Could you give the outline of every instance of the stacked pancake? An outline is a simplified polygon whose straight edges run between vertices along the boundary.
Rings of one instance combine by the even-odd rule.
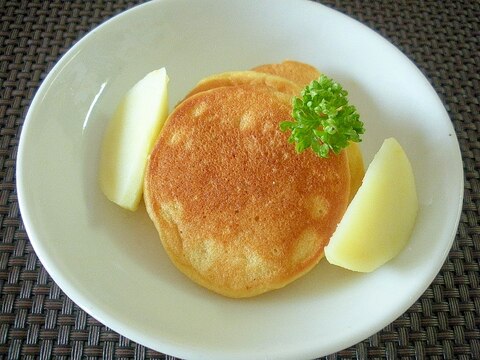
[[[299,95],[302,88],[320,74],[316,69],[306,64],[287,60],[280,64],[263,65],[252,70],[219,74],[203,79],[170,114],[150,155],[145,177],[144,196],[147,210],[159,233],[163,246],[174,264],[195,282],[222,295],[238,298],[252,296],[283,287],[306,273],[316,265],[323,255],[323,251],[342,216],[363,175],[363,163],[359,149],[351,146],[337,155],[332,154],[324,160],[308,150],[299,155],[287,141],[288,135],[279,130],[279,123],[291,118],[291,97]]]

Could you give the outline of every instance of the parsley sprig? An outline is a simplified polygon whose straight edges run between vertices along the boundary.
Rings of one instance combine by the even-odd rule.
[[[314,152],[321,157],[328,157],[330,150],[337,154],[349,145],[349,142],[361,142],[360,135],[364,133],[364,127],[354,106],[348,103],[347,92],[341,85],[322,74],[318,79],[313,81],[302,90],[301,97],[293,98],[293,105],[292,116],[295,121],[284,121],[280,123],[280,130],[285,131],[290,130],[289,142],[294,143],[296,151],[300,153],[311,147]]]

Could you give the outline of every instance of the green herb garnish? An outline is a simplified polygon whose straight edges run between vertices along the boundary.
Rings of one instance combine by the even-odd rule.
[[[313,81],[302,90],[301,97],[293,98],[293,107],[292,116],[295,121],[282,121],[279,128],[283,131],[291,130],[289,142],[294,143],[296,151],[300,153],[311,147],[314,152],[321,157],[328,157],[330,149],[337,154],[349,145],[349,142],[361,142],[360,135],[364,133],[363,123],[359,119],[359,115],[355,107],[348,104],[347,91],[343,89],[341,85],[324,75],[320,75],[319,79]]]

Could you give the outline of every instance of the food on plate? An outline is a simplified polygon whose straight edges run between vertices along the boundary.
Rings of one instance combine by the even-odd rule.
[[[356,271],[372,271],[399,253],[410,236],[418,208],[412,169],[403,149],[393,138],[386,140],[365,173],[359,141],[364,129],[355,108],[348,103],[347,92],[337,83],[306,63],[287,61],[280,64],[266,64],[247,71],[234,71],[212,75],[200,81],[168,116],[167,74],[164,68],[150,73],[125,95],[110,123],[104,138],[100,167],[100,181],[102,189],[109,199],[130,210],[136,209],[143,193],[147,212],[155,225],[165,250],[176,267],[198,284],[223,295],[236,298],[253,296],[285,286],[313,268],[325,254],[329,262]]]
[[[291,96],[263,85],[238,85],[213,88],[188,97],[173,110],[160,134],[149,158],[145,176],[144,198],[147,210],[157,229],[165,249],[175,265],[195,282],[220,294],[235,298],[252,296],[285,286],[313,268],[323,256],[323,249],[344,213],[348,203],[350,192],[350,171],[345,150],[322,159],[310,151],[297,154],[294,146],[288,143],[288,134],[279,130],[279,123],[291,116]]]
[[[144,171],[148,156],[163,124],[168,115],[168,93],[167,88],[168,78],[165,68],[163,68],[149,73],[129,90],[119,104],[106,130],[103,141],[99,169],[99,180],[101,188],[107,198],[125,209],[136,210],[142,197],[143,189]]]
[[[393,137],[385,140],[380,149],[367,169],[363,182],[342,219],[325,250],[326,259],[331,263],[352,270],[362,272],[370,272],[392,259],[404,248],[410,237],[414,226],[418,210],[418,202],[413,171],[408,158],[400,144]]]

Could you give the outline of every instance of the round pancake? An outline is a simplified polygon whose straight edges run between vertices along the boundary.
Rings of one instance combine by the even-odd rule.
[[[283,77],[296,83],[302,88],[321,75],[317,69],[310,65],[301,62],[288,60],[278,64],[267,64],[256,67],[251,70]],[[352,200],[362,182],[365,172],[362,153],[358,143],[353,142],[345,149],[349,164],[351,177],[350,196],[350,201]],[[300,96],[297,92],[296,96]]]
[[[197,93],[219,87],[226,86],[248,85],[255,86],[265,86],[277,91],[294,96],[298,95],[303,88],[297,84],[285,78],[265,73],[253,71],[235,71],[233,72],[228,72],[212,75],[201,80],[189,93],[186,97],[187,98]]]
[[[314,67],[310,65],[300,62],[296,61],[287,60],[283,62],[276,64],[267,64],[258,66],[252,69],[254,71],[271,74],[285,78],[298,84],[303,88],[304,86],[308,85],[311,81],[320,77],[320,72]]]
[[[144,195],[147,211],[154,222],[166,251],[175,265],[195,282],[222,295],[238,298],[252,296],[282,287],[308,272],[323,257],[323,250],[346,209],[349,194],[350,178],[345,151],[323,160],[310,151],[298,155],[287,140],[288,135],[279,130],[279,122],[288,118],[291,111],[290,96],[259,86],[234,86],[217,88],[194,95],[179,104],[167,119],[148,161],[145,177]]]

